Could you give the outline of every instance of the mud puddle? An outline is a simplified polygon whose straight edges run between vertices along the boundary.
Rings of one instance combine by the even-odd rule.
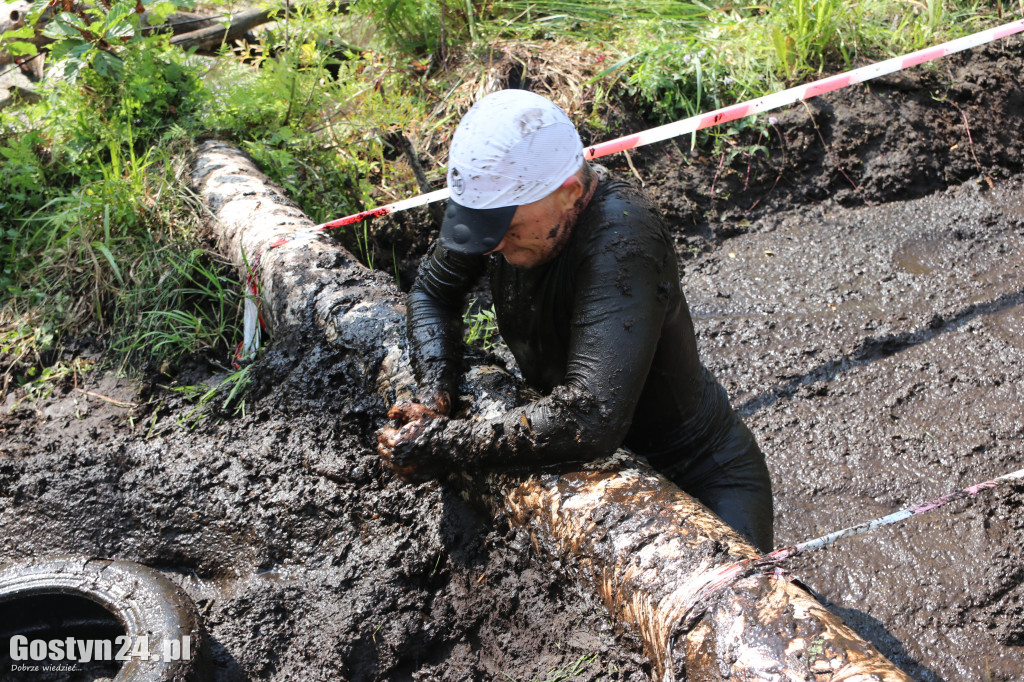
[[[1019,179],[992,189],[972,183],[925,199],[870,208],[795,212],[774,228],[731,239],[722,249],[691,264],[685,279],[704,350],[766,452],[776,491],[778,544],[791,544],[870,519],[1021,468],[1024,425],[1020,387],[1024,370],[1024,233],[1024,187]],[[853,627],[919,680],[1016,680],[1024,676],[1024,507],[1024,485],[1007,486],[796,560],[791,569]]]

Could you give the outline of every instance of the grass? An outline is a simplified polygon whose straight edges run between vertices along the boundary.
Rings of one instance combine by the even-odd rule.
[[[572,680],[585,673],[591,672],[597,662],[597,653],[582,655],[574,661],[568,662],[557,668],[549,670],[542,676],[536,676],[532,678],[530,682],[565,682]],[[503,673],[504,679],[510,682],[518,682],[517,678],[513,677],[507,673]]]
[[[477,300],[473,299],[467,307],[463,320],[466,329],[465,342],[470,345],[477,345],[486,351],[490,351],[503,342],[498,329],[495,309],[493,305],[487,308],[483,308],[477,304]]]
[[[36,354],[58,347],[65,335],[102,339],[119,353],[130,357],[134,338],[150,323],[145,319],[165,302],[175,303],[192,292],[180,292],[182,261],[194,269],[209,267],[213,256],[199,249],[199,221],[192,198],[182,180],[183,170],[174,154],[187,150],[187,144],[161,141],[160,112],[188,117],[203,103],[197,79],[173,60],[184,57],[161,43],[146,43],[125,51],[123,61],[140,76],[116,82],[85,71],[77,83],[52,81],[42,102],[15,112],[0,112],[0,154],[8,161],[0,169],[0,182],[13,187],[0,221],[0,252],[4,265],[0,277],[0,320],[3,328],[37,327],[51,331],[36,343]],[[190,305],[212,310],[220,303],[191,296]],[[9,385],[23,367],[11,362],[3,379]]]
[[[470,103],[514,74],[561,105],[594,139],[608,136],[607,110],[628,107],[656,124],[747,99],[836,70],[920,48],[1014,18],[1024,6],[969,0],[862,0],[771,0],[761,3],[661,0],[497,0],[490,2],[423,0],[366,0],[341,13],[328,0],[313,0],[289,18],[267,28],[245,56],[227,52],[206,63],[171,47],[164,36],[128,37],[107,51],[83,43],[77,53],[58,41],[54,47],[101,62],[75,66],[76,82],[47,81],[41,102],[0,110],[0,368],[3,390],[32,382],[67,337],[90,337],[105,343],[114,362],[129,370],[172,367],[191,354],[203,353],[225,360],[241,335],[241,286],[234,271],[203,239],[201,206],[187,188],[184,158],[198,136],[215,135],[236,141],[318,222],[420,193],[408,161],[386,141],[395,130],[414,141],[431,183],[442,186],[449,134]],[[392,256],[400,225],[365,221],[336,235],[370,266]],[[692,136],[689,143],[725,154],[761,152],[728,141],[758,121],[738,121],[730,129]],[[92,4],[108,35],[132,35],[128,0]],[[496,339],[493,311],[474,310],[466,319],[471,340],[487,347]],[[237,395],[240,378],[224,389]]]
[[[187,411],[177,419],[178,425],[193,429],[210,416],[224,417],[245,416],[247,407],[246,392],[253,380],[253,365],[250,364],[214,378],[211,383],[199,385],[174,385],[167,387],[173,392],[181,394],[192,403],[193,407]]]
[[[147,352],[171,362],[203,351],[229,349],[237,335],[237,314],[242,298],[242,289],[230,266],[212,255],[199,249],[193,249],[186,253],[171,253],[163,266],[161,281],[154,282],[152,291],[140,290],[135,294],[144,300],[156,301],[155,308],[146,309],[136,301],[131,307],[139,312],[140,318],[134,332],[116,339],[112,345],[114,350],[127,354]]]

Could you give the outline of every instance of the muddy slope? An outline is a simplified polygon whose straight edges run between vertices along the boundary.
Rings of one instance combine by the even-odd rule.
[[[159,389],[149,405],[131,412],[99,397],[136,404],[148,398],[112,376],[80,380],[88,395],[66,382],[48,400],[20,405],[3,415],[4,442],[0,465],[3,557],[78,552],[131,559],[166,570],[198,600],[214,640],[220,679],[302,679],[345,680],[541,678],[560,668],[588,671],[579,679],[631,679],[631,672],[646,670],[640,655],[617,645],[606,616],[551,571],[532,561],[528,541],[485,525],[483,516],[437,485],[408,486],[383,474],[367,437],[378,406],[348,393],[340,358],[320,354],[315,339],[289,340],[267,356],[261,370],[270,389],[246,417],[189,429],[180,422],[189,408]]]
[[[1024,146],[1023,41],[1015,39],[884,84],[832,93],[808,106],[787,109],[769,132],[786,142],[747,166],[741,153],[722,167],[668,145],[633,156],[639,170],[675,226],[705,360],[722,379],[767,452],[777,492],[777,541],[796,542],[1023,466],[1020,386],[1024,364],[1024,215],[1020,149]],[[350,392],[344,362],[315,337],[284,339],[259,363],[260,384],[243,417],[188,426],[186,400],[158,386],[133,386],[110,375],[67,377],[46,398],[12,394],[0,413],[0,557],[82,552],[140,561],[163,569],[196,597],[213,637],[219,680],[552,679],[575,670],[572,679],[645,680],[649,671],[629,633],[614,633],[602,608],[585,600],[564,574],[536,559],[526,540],[491,524],[455,496],[432,484],[408,487],[381,470],[373,450],[372,431],[381,423],[380,404]],[[1024,488],[1011,486],[799,560],[792,570],[861,633],[917,680],[1012,680],[1024,678]],[[630,172],[622,160],[608,160],[613,169]],[[201,368],[183,384],[208,376]]]
[[[633,155],[637,168],[681,235],[724,238],[759,227],[757,221],[794,206],[824,202],[846,206],[869,205],[924,196],[967,181],[993,182],[1024,171],[1024,40],[1016,37],[822,96],[763,115],[764,130],[749,132],[715,152],[691,152],[688,138],[676,138],[676,144],[653,145]],[[628,174],[629,169],[620,156],[608,160]]]

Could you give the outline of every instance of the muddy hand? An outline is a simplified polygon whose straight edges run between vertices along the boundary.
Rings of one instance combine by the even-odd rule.
[[[429,439],[431,434],[442,426],[445,419],[432,410],[418,403],[398,403],[389,411],[388,416],[399,422],[399,427],[385,427],[378,432],[378,451],[385,463],[402,479],[409,481],[430,479],[436,472],[432,471]]]
[[[397,401],[388,412],[388,417],[403,423],[417,419],[434,418],[448,416],[450,409],[450,400],[446,392],[436,392],[425,398],[419,398],[412,402],[408,401]]]
[[[418,421],[425,421],[440,416],[438,413],[425,405],[418,403],[402,401],[392,406],[387,416],[402,425]]]

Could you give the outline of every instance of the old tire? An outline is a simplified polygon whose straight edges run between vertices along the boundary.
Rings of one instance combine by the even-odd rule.
[[[133,657],[126,661],[97,661],[76,664],[88,679],[114,678],[115,682],[199,682],[210,678],[206,639],[196,607],[186,593],[158,571],[137,563],[88,557],[65,556],[51,559],[23,560],[0,565],[0,679],[16,670],[16,665],[75,665],[75,661],[56,657],[48,650],[46,659],[13,660],[12,638],[21,635],[30,641],[79,640],[110,641],[113,654],[119,653],[118,636],[127,635],[134,641],[139,635],[148,635],[150,660]],[[165,651],[173,653],[177,641],[178,660],[163,660]],[[188,641],[188,661],[182,647]]]

